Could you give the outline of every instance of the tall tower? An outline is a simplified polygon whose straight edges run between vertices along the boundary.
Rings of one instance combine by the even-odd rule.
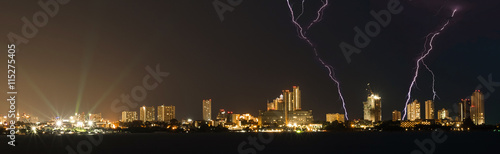
[[[449,111],[444,108],[440,110],[438,110],[438,119],[449,119]]]
[[[373,111],[374,115],[373,115],[374,117],[374,122],[377,122],[382,121],[382,110],[381,97],[377,96],[379,95],[375,95],[373,96],[375,104],[374,113]]]
[[[460,121],[464,121],[466,118],[470,117],[470,109],[471,103],[470,99],[461,99],[461,102],[459,104],[459,111],[460,109],[459,113],[460,115],[459,114]]]
[[[407,120],[412,121],[414,121],[418,119],[421,119],[420,110],[420,102],[417,102],[419,101],[415,99],[412,103],[409,104],[407,108],[407,112],[408,116],[407,115]]]
[[[153,122],[151,121],[155,121],[155,111],[154,107],[148,107],[144,106],[140,108],[140,120],[144,122],[148,121]]]
[[[158,121],[168,122],[173,119],[175,119],[175,106],[170,106],[160,105],[162,106],[158,106]]]
[[[425,119],[434,119],[434,102],[432,100],[429,100],[425,101]]]
[[[282,93],[280,96],[280,97],[277,98],[273,101],[275,105],[274,105],[277,111],[278,110],[284,110],[284,106],[285,107],[283,102],[285,101],[283,101],[284,97]]]
[[[213,120],[211,118],[211,104],[212,100],[210,99],[206,100],[203,100],[202,107],[203,105],[203,120],[205,121],[209,121]]]
[[[373,94],[368,97],[366,102],[363,102],[364,110],[364,120],[368,120],[374,122],[378,122],[382,120],[381,99],[379,96]]]
[[[289,110],[290,112],[293,108],[292,99],[293,92],[291,92],[288,90],[284,90],[282,91],[283,93],[283,97],[284,107],[285,121],[285,125],[288,125],[288,120],[289,120],[288,116]]]
[[[293,92],[290,92],[290,90],[283,90],[284,100],[283,98],[286,107],[284,107],[288,110],[286,111],[294,111],[295,105],[294,107],[293,95],[294,97]]]
[[[483,93],[479,90],[477,90],[472,94],[471,99],[470,115],[473,122],[477,125],[481,125],[485,123],[484,108],[484,97]]]
[[[395,109],[392,113],[392,121],[401,121],[401,112],[396,110]]]
[[[295,105],[294,110],[299,110],[300,112],[301,108],[301,95],[300,91],[299,86],[293,86],[293,104]]]

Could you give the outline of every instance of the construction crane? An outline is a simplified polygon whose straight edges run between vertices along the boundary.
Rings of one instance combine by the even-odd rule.
[[[369,96],[374,95],[374,94],[370,86],[370,83],[367,84],[367,89],[365,89],[369,92]]]

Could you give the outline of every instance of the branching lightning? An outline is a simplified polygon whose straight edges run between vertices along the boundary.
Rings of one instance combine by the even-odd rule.
[[[287,4],[291,14],[292,23],[294,24],[297,29],[298,35],[298,37],[308,43],[311,48],[313,49],[316,59],[328,70],[330,79],[336,84],[338,93],[343,104],[344,113],[345,113],[346,120],[349,120],[347,111],[345,107],[345,101],[341,91],[340,84],[340,82],[335,78],[334,69],[333,67],[322,60],[318,53],[317,49],[310,39],[306,36],[306,32],[315,24],[321,21],[322,19],[323,13],[326,8],[328,5],[329,0],[322,0],[323,5],[321,7],[317,12],[317,16],[316,19],[311,22],[305,30],[298,22],[298,18],[300,18],[304,12],[304,0],[302,0],[302,12],[296,19],[292,6],[289,1],[290,0],[287,0]]]
[[[450,23],[451,18],[452,18],[456,15],[457,9],[453,10],[450,20],[449,18],[446,23],[437,31],[431,33],[427,35],[426,39],[426,43],[424,45],[424,51],[421,56],[416,62],[416,65],[415,74],[411,83],[408,91],[407,98],[404,110],[404,114],[402,118],[403,119],[405,119],[407,112],[407,107],[409,102],[410,102],[412,90],[415,84],[419,74],[420,64],[422,64],[432,75],[433,82],[432,85],[433,94],[433,98],[434,100],[437,96],[438,97],[436,92],[435,89],[435,76],[432,70],[425,64],[424,60],[430,53],[433,49],[433,44],[436,37],[440,35],[442,31],[443,31],[447,28]],[[429,48],[427,50],[427,46],[428,44]]]

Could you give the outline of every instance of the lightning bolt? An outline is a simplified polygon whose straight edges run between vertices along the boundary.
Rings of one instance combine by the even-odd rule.
[[[328,0],[323,1],[323,0],[322,1],[323,4],[317,12],[317,18],[311,22],[307,28],[308,31],[314,24],[315,24],[321,21],[323,16],[323,13],[326,8],[328,5]]]
[[[450,20],[454,17],[458,9],[454,9],[452,13],[451,18],[447,20],[447,22],[437,31],[429,33],[426,38],[426,42],[424,45],[424,51],[421,56],[416,62],[415,76],[414,76],[409,88],[407,96],[407,98],[404,110],[404,115],[402,119],[406,118],[407,110],[407,106],[410,101],[411,97],[411,93],[414,85],[415,85],[419,74],[420,64],[424,65],[425,68],[432,74],[433,82],[432,88],[434,93],[433,98],[434,100],[437,96],[438,97],[436,92],[435,89],[435,77],[433,71],[425,64],[424,60],[430,53],[433,49],[434,48],[433,44],[436,37],[440,35],[448,26],[450,24]],[[429,48],[427,49],[426,45],[427,46],[428,44]]]
[[[345,101],[341,91],[340,84],[340,83],[335,77],[334,68],[330,65],[323,61],[319,55],[319,54],[316,47],[313,43],[306,35],[307,30],[308,30],[314,25],[322,20],[324,10],[325,10],[329,3],[329,0],[322,0],[323,5],[321,7],[317,12],[317,16],[316,19],[311,22],[305,30],[298,22],[298,18],[303,14],[304,10],[304,0],[302,2],[302,13],[296,18],[295,19],[295,14],[289,1],[290,0],[287,0],[287,4],[290,11],[292,23],[294,24],[296,28],[298,33],[298,37],[308,43],[311,48],[313,49],[315,56],[316,59],[328,70],[329,74],[329,78],[335,83],[337,87],[337,91],[343,104],[344,113],[345,113],[346,120],[349,120],[347,111],[345,105]]]

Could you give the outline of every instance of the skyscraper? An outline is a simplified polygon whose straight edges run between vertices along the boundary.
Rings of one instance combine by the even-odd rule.
[[[293,91],[287,90],[282,90],[282,94],[278,98],[274,99],[272,103],[268,102],[267,106],[269,107],[267,111],[259,111],[259,124],[266,125],[273,124],[271,123],[282,125],[289,125],[299,124],[299,125],[311,123],[313,121],[312,110],[306,111],[308,110],[302,110],[301,105],[301,94],[299,86],[294,86]],[[274,104],[274,109],[272,111],[273,105],[270,104]]]
[[[364,120],[372,121],[373,122],[378,122],[382,120],[381,99],[379,96],[373,94],[369,96],[368,97],[366,102],[363,102],[364,110]]]
[[[160,105],[162,106],[158,106],[158,121],[167,122],[168,122],[173,119],[175,119],[175,106],[170,106]]]
[[[209,121],[213,120],[211,118],[211,106],[212,100],[210,99],[206,100],[203,100],[203,104],[202,102],[203,108],[202,107],[203,111],[203,120],[205,121]]]
[[[401,121],[401,112],[396,110],[395,109],[392,113],[392,121]]]
[[[301,96],[299,86],[293,86],[293,98],[292,98],[294,106],[295,106],[294,109],[294,111],[298,111],[296,110],[300,111],[301,109]]]
[[[407,120],[412,121],[414,121],[418,119],[421,119],[420,110],[421,110],[420,107],[420,102],[417,102],[419,101],[415,99],[412,103],[408,104],[407,109]]]
[[[291,92],[288,90],[283,90],[284,100],[284,101],[286,104],[285,108],[286,108],[287,111],[294,111],[295,105],[294,106],[293,95],[294,97],[293,92]]]
[[[283,97],[284,105],[285,106],[284,109],[285,120],[285,124],[288,124],[289,117],[288,115],[289,111],[292,111],[293,107],[292,94],[293,92],[288,91],[290,90],[282,90],[283,94],[281,94],[285,97]]]
[[[464,121],[466,118],[470,117],[470,109],[471,103],[470,99],[461,99],[461,102],[459,104],[459,111],[460,109],[459,113],[460,115],[459,114],[460,121]]]
[[[472,95],[471,98],[470,117],[474,123],[474,124],[479,125],[481,125],[485,123],[484,108],[484,96],[482,92],[480,90],[476,90]]]
[[[449,111],[444,108],[442,110],[438,110],[438,119],[450,119],[449,116]]]
[[[220,109],[216,118],[216,120],[220,122],[220,121],[225,122],[227,121],[228,116],[230,112],[226,112],[224,109]]]
[[[144,122],[149,121],[151,121],[149,122],[155,121],[155,109],[152,105],[152,107],[148,107],[144,106],[140,108],[140,120]]]
[[[123,111],[122,114],[122,120],[120,121],[125,122],[132,122],[136,120],[138,120],[137,117],[137,112],[135,111]]]
[[[268,111],[272,110],[276,110],[275,101],[271,102],[268,102],[267,105],[267,109]]]
[[[283,102],[284,97],[282,93],[280,96],[280,97],[277,98],[273,100],[274,105],[276,110],[284,110],[284,100]]]
[[[434,119],[434,102],[432,100],[429,100],[425,101],[425,119]]]

